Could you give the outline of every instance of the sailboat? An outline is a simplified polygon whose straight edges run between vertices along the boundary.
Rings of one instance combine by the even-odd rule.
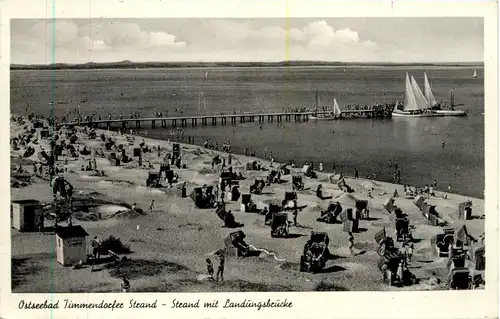
[[[205,73],[205,79],[207,79],[209,74],[207,70]]]
[[[429,104],[427,100],[421,91],[412,75],[411,79],[409,75],[410,74],[406,73],[405,86],[405,100],[401,109],[397,104],[392,113],[392,117],[430,117],[435,115],[430,109]]]
[[[475,70],[474,68],[473,75],[473,76],[471,77],[476,78],[478,77],[477,72],[476,68]]]
[[[309,119],[314,120],[332,120],[336,119],[340,117],[342,112],[337,102],[336,98],[334,98],[334,102],[333,109],[331,112],[324,114],[326,113],[319,114],[317,113],[309,117]],[[319,100],[319,98],[316,91],[316,112],[318,112]]]
[[[455,101],[453,89],[450,93],[450,109],[441,109],[440,104],[436,100],[432,92],[430,84],[427,77],[426,73],[424,73],[424,88],[425,96],[429,104],[429,108],[432,108],[433,112],[438,116],[463,116],[467,115],[467,111],[461,110],[455,110],[454,107],[456,106]]]

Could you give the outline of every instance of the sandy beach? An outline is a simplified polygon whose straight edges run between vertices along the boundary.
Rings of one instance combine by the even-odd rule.
[[[264,224],[264,215],[240,212],[240,202],[228,201],[226,206],[244,226],[236,229],[225,228],[213,209],[197,209],[190,197],[179,198],[176,188],[151,188],[145,186],[149,171],[158,171],[166,154],[172,152],[172,143],[96,129],[96,139],[91,139],[78,127],[77,140],[73,145],[81,150],[85,147],[92,151],[90,156],[78,154],[78,158],[67,157],[66,150],[55,164],[65,172],[59,174],[73,185],[75,196],[92,196],[106,199],[109,203],[87,213],[78,212],[73,215],[73,224],[81,225],[89,234],[88,240],[96,236],[102,240],[111,235],[131,246],[129,270],[101,266],[101,271],[91,271],[89,266],[78,269],[60,266],[54,258],[54,233],[22,233],[13,229],[11,235],[12,241],[13,279],[13,292],[116,292],[120,290],[120,272],[127,271],[133,292],[282,291],[347,290],[365,291],[390,290],[432,290],[445,289],[443,276],[447,259],[434,257],[431,237],[443,232],[442,227],[430,226],[411,198],[404,198],[404,186],[376,181],[346,177],[345,181],[355,192],[347,194],[329,181],[328,173],[318,173],[317,179],[303,178],[305,190],[297,192],[299,206],[305,206],[298,214],[299,227],[291,227],[291,238],[271,238],[270,227]],[[395,236],[393,221],[383,204],[396,190],[399,194],[394,203],[409,216],[415,244],[410,270],[420,280],[419,284],[401,288],[385,286],[377,264],[379,258],[374,235],[385,226],[389,236]],[[436,196],[426,199],[427,203],[434,205],[441,218],[451,227],[465,223],[469,234],[478,239],[484,231],[484,200],[453,194],[444,199],[442,192],[436,192]],[[186,168],[173,168],[179,176],[179,184],[186,182],[188,196],[194,187],[217,184],[222,169],[220,164],[212,168],[212,159],[216,154],[226,159],[229,154],[181,143],[181,159]],[[275,253],[243,258],[227,257],[223,283],[197,280],[198,275],[206,273],[205,259],[213,256],[213,252],[224,247],[224,239],[229,233],[240,229],[247,235],[245,241],[257,248]],[[331,201],[339,201],[343,208],[352,208],[356,199],[369,201],[370,220],[360,220],[360,232],[354,234],[354,248],[352,254],[348,247],[348,234],[343,231],[342,224],[326,224],[316,220]],[[38,153],[41,149],[50,150],[50,139],[39,139],[37,144],[30,143],[35,149],[35,154],[22,160],[23,169],[32,175],[28,186],[11,189],[11,200],[32,199],[49,202],[53,199],[49,181],[33,173],[33,163],[39,163]],[[311,231],[327,232],[330,239],[329,248],[333,258],[327,262],[325,272],[316,274],[299,272],[299,259]],[[246,171],[246,163],[257,160],[269,168],[270,162],[233,153],[232,169],[246,178],[240,182],[241,194],[247,194],[255,179],[267,178],[269,171]],[[283,200],[285,192],[292,191],[291,174],[282,177],[286,182],[265,187],[261,195],[252,195],[252,200],[262,209],[269,200]],[[101,134],[114,139],[116,145],[122,144],[133,161],[116,166],[107,159],[109,154],[100,138]],[[466,221],[458,219],[458,204],[468,200],[472,201],[474,218]],[[132,152],[143,141],[153,152],[143,153],[143,166],[150,163],[154,168],[140,167]],[[21,146],[19,150],[11,150],[11,171],[19,168],[20,158],[27,148]],[[103,171],[106,176],[94,176],[94,172],[80,170],[94,157],[99,171]],[[11,121],[11,138],[25,131],[24,127]],[[322,184],[325,195],[331,195],[333,199],[320,200],[315,193],[318,184]],[[132,213],[129,209],[133,203],[143,210],[143,214]],[[94,155],[97,148],[104,151],[104,158]],[[291,168],[292,173],[299,174],[301,168]],[[52,226],[52,221],[45,220],[46,227]],[[153,199],[154,207],[148,210]],[[161,149],[159,157],[157,150],[159,145]]]

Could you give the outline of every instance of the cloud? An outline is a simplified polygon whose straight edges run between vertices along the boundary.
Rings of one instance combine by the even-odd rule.
[[[142,50],[153,48],[174,48],[185,47],[187,44],[183,41],[178,41],[175,35],[160,31],[150,31],[142,29],[138,24],[125,22],[113,21],[109,22],[99,23],[90,27],[91,37],[110,49],[121,49],[136,48]]]
[[[275,24],[258,24],[253,20],[226,20],[222,19],[190,20],[177,24],[177,29],[167,22],[153,26],[149,23],[141,23],[136,20],[119,20],[103,19],[90,21],[82,19],[67,20],[56,20],[54,26],[50,20],[37,20],[33,23],[21,22],[17,28],[13,28],[12,45],[12,60],[16,63],[45,63],[49,61],[29,62],[24,60],[40,60],[40,51],[45,52],[45,57],[50,56],[53,42],[57,50],[56,58],[58,62],[82,63],[91,60],[96,62],[125,60],[144,61],[225,61],[279,61],[288,59],[293,60],[349,60],[358,59],[361,53],[367,55],[378,46],[373,40],[363,39],[358,32],[348,28],[335,28],[323,20],[311,21],[301,26],[296,24],[290,28],[284,27],[283,20],[279,21],[273,20]],[[52,37],[54,32],[55,43]]]
[[[336,30],[324,20],[310,22],[302,28],[285,28],[281,26],[273,26],[253,27],[249,22],[244,22],[217,20],[213,20],[208,26],[209,32],[218,35],[212,40],[234,44],[237,42],[244,45],[246,43],[252,46],[257,45],[261,46],[266,43],[272,43],[269,47],[278,46],[287,42],[293,45],[308,47],[316,47],[320,46],[326,49],[334,49],[351,45],[358,45],[372,47],[376,45],[375,41],[367,40],[361,41],[358,32],[346,28]],[[220,46],[220,43],[215,45]]]

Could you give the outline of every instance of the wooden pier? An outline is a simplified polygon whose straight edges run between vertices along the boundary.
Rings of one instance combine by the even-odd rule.
[[[328,111],[321,111],[319,112],[292,112],[288,113],[284,112],[272,113],[249,113],[231,114],[209,115],[197,115],[177,117],[162,117],[140,118],[116,119],[104,119],[88,121],[80,121],[61,123],[61,125],[78,125],[110,128],[114,124],[118,124],[123,128],[141,128],[141,122],[151,123],[151,128],[156,128],[158,124],[162,128],[166,128],[169,124],[173,127],[181,126],[184,127],[190,123],[193,127],[200,125],[216,125],[220,124],[225,125],[229,123],[231,124],[251,122],[280,122],[287,121],[304,122],[309,120],[309,116],[314,115],[326,115],[332,113]],[[377,112],[372,109],[366,110],[350,110],[342,111],[341,118],[364,117],[370,118],[383,117],[386,116],[378,116]]]

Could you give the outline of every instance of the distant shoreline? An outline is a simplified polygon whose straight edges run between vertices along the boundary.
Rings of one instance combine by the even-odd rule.
[[[337,62],[307,61],[294,61],[272,62],[143,62],[121,61],[122,62],[99,63],[71,64],[64,63],[48,64],[35,64],[31,65],[19,64],[10,64],[10,70],[64,70],[75,69],[79,70],[98,69],[125,69],[180,68],[207,68],[242,67],[347,67],[419,67],[484,67],[484,63],[479,62],[459,63],[379,63],[375,62],[371,63]]]

